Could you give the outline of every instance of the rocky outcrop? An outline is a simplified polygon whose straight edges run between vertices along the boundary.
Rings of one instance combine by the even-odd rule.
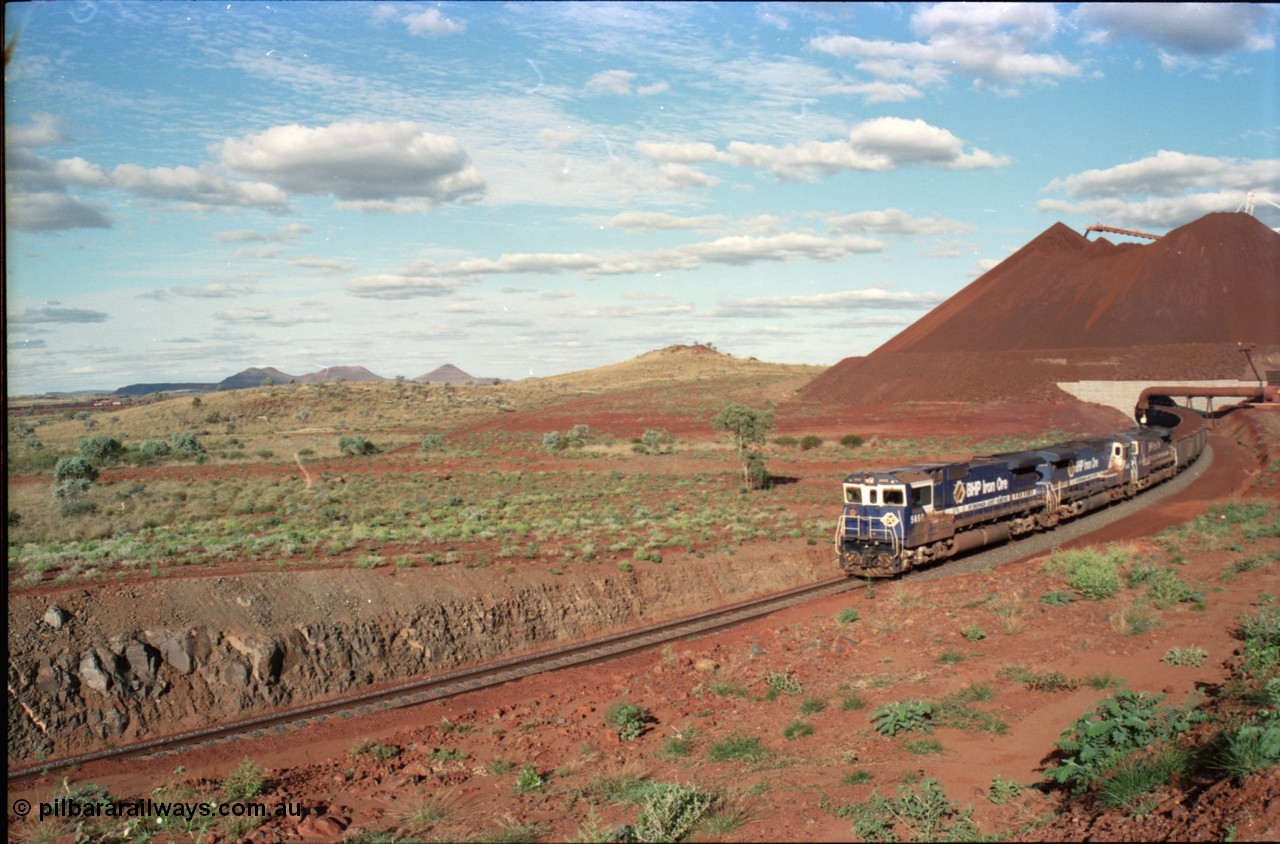
[[[467,573],[415,569],[385,578],[351,570],[166,581],[126,588],[132,610],[121,613],[110,588],[63,593],[56,608],[19,594],[10,601],[9,765],[82,752],[109,742],[128,742],[351,692],[377,683],[433,674],[706,607],[827,575],[820,556],[798,548],[794,555],[774,554],[764,567],[742,555],[729,560],[692,559],[626,573],[585,566],[578,574],[486,577],[482,571]]]

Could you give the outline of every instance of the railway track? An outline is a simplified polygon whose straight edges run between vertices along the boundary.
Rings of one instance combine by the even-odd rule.
[[[332,718],[346,718],[414,706],[510,682],[539,673],[600,662],[660,645],[721,630],[807,601],[864,588],[864,582],[845,575],[719,608],[575,644],[351,695],[91,753],[45,761],[41,764],[7,771],[11,785],[31,782],[53,772],[96,762],[168,755],[187,748],[208,746],[293,731]],[[899,578],[904,581],[926,581],[1006,564],[1047,550],[1122,518],[1185,488],[1207,470],[1214,456],[1207,446],[1199,461],[1179,476],[1135,498],[1090,514],[1052,532],[1040,534],[927,568],[911,571]]]
[[[334,717],[344,718],[418,705],[505,683],[543,672],[604,661],[661,644],[713,632],[817,598],[862,588],[862,582],[842,576],[716,609],[567,646],[259,716],[193,730],[110,749],[42,762],[38,765],[8,771],[10,784],[31,782],[47,774],[90,763],[169,754],[185,749],[292,731]]]

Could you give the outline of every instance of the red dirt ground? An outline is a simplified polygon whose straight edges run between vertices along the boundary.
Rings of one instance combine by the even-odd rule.
[[[141,796],[174,781],[210,792],[247,755],[268,769],[271,784],[263,801],[301,803],[308,818],[267,822],[248,838],[253,841],[350,840],[381,833],[388,840],[459,840],[534,825],[543,840],[582,840],[593,829],[635,822],[636,808],[602,798],[609,777],[693,784],[727,794],[742,823],[720,840],[783,841],[850,840],[850,821],[822,808],[892,793],[905,779],[937,778],[959,806],[972,806],[980,830],[1017,832],[1021,840],[1267,840],[1280,838],[1280,776],[1273,772],[1206,791],[1166,789],[1144,817],[1072,811],[1045,826],[1025,827],[1053,816],[1054,800],[1033,790],[1002,806],[984,799],[993,777],[1035,784],[1059,733],[1105,693],[1085,687],[1069,692],[1039,692],[998,676],[998,668],[1012,665],[1079,678],[1102,673],[1124,678],[1130,688],[1163,693],[1179,704],[1201,684],[1220,684],[1233,662],[1233,622],[1263,592],[1280,593],[1276,566],[1223,582],[1217,577],[1238,555],[1220,550],[1190,555],[1180,575],[1205,587],[1208,612],[1183,607],[1163,612],[1159,626],[1141,635],[1121,635],[1114,626],[1123,601],[1048,607],[1037,596],[1062,588],[1060,577],[1042,572],[1039,559],[923,584],[880,584],[874,591],[814,602],[729,631],[596,667],[568,670],[404,711],[326,722],[299,733],[116,766],[86,766],[70,778],[105,785],[115,794]],[[1219,422],[1212,470],[1190,489],[1088,539],[1132,543],[1137,553],[1155,553],[1154,532],[1201,514],[1210,503],[1243,493],[1280,498],[1274,475],[1259,475],[1259,462],[1273,461],[1280,445],[1280,418],[1254,410],[1251,424]],[[994,687],[995,699],[981,708],[1010,724],[1005,736],[940,729],[941,754],[919,755],[869,729],[868,713],[881,704],[909,698],[935,699],[980,683]],[[993,435],[1006,429],[983,430],[998,414],[1020,417],[1013,429],[1093,423],[1096,409],[1052,407],[954,410],[943,417],[958,428]],[[815,734],[788,740],[783,729],[798,719],[799,696],[764,700],[765,680],[773,672],[787,672],[827,706],[806,719]],[[649,707],[657,721],[638,741],[620,741],[604,722],[604,711],[622,699]],[[731,736],[758,737],[771,755],[761,762],[709,762],[707,746]],[[812,408],[803,427],[872,430],[882,409],[852,421],[843,410]],[[1212,656],[1201,669],[1173,667],[1159,661],[1168,648],[1193,642]],[[439,802],[444,816],[429,825],[414,825],[405,815],[428,798]],[[532,764],[548,784],[530,795],[514,793],[516,775]],[[695,734],[691,756],[669,759],[661,751],[669,737]],[[399,747],[399,755],[384,762],[353,750],[363,741]],[[747,697],[721,696],[709,691],[717,679],[742,687]],[[853,689],[864,698],[865,708],[843,711],[839,701]],[[871,773],[870,783],[847,786],[842,779],[856,769]],[[857,623],[839,624],[834,617],[848,607],[861,613]],[[1266,540],[1245,550],[1276,554],[1280,540]],[[27,793],[48,800],[55,784],[48,780]],[[982,626],[988,638],[971,642],[958,634]],[[764,562],[777,547],[748,552]],[[514,765],[508,772],[493,773],[497,759]],[[950,650],[962,658],[945,664],[938,655]],[[17,826],[19,838],[32,837],[33,826]],[[799,543],[789,553],[817,553]]]

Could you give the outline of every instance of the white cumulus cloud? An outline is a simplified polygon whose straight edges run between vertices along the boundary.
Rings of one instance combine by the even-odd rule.
[[[959,234],[973,231],[976,227],[972,224],[956,220],[951,220],[933,215],[922,218],[913,217],[902,209],[889,208],[881,210],[858,212],[828,219],[827,224],[833,232],[869,232],[910,235],[919,234]]]
[[[458,139],[429,132],[421,125],[407,121],[376,123],[349,121],[316,128],[294,124],[274,127],[262,132],[223,142],[218,151],[221,164],[235,172],[263,179],[302,194],[329,195],[348,201],[392,202],[402,199],[419,199],[431,205],[473,198],[484,191],[484,183]]]
[[[897,117],[881,117],[853,126],[846,141],[810,141],[802,144],[782,146],[735,141],[730,143],[729,152],[739,166],[768,170],[780,179],[792,181],[810,181],[821,175],[831,175],[846,170],[885,172],[913,165],[931,166],[946,169],[987,169],[1005,166],[1010,159],[981,150],[966,151],[963,141],[947,130],[931,125],[920,119],[911,120]]]
[[[904,42],[865,39],[852,35],[822,35],[811,40],[810,46],[817,51],[856,60],[858,69],[882,81],[905,81],[921,87],[944,84],[953,74],[969,78],[979,87],[995,87],[1014,92],[1022,85],[1048,83],[1060,78],[1080,76],[1080,66],[1058,54],[1036,51],[1034,45],[1051,37],[1060,25],[1060,17],[1052,4],[995,3],[942,3],[918,8],[912,19],[913,28],[924,40]]]
[[[1090,31],[1088,39],[1095,42],[1127,37],[1146,42],[1156,47],[1200,56],[1215,55],[1239,51],[1257,51],[1275,48],[1275,14],[1264,4],[1229,3],[1084,3],[1078,7],[1075,15],[1079,22]]]

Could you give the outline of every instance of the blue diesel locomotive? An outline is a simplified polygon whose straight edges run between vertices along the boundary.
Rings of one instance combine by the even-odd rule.
[[[1178,427],[1179,437],[1170,428],[1151,426],[1041,449],[977,457],[965,462],[924,464],[852,473],[843,480],[843,513],[835,536],[840,568],[852,576],[887,577],[993,543],[1056,527],[1061,522],[1133,495],[1178,473],[1199,455],[1208,436],[1201,422],[1189,413],[1169,409],[1163,416]]]

